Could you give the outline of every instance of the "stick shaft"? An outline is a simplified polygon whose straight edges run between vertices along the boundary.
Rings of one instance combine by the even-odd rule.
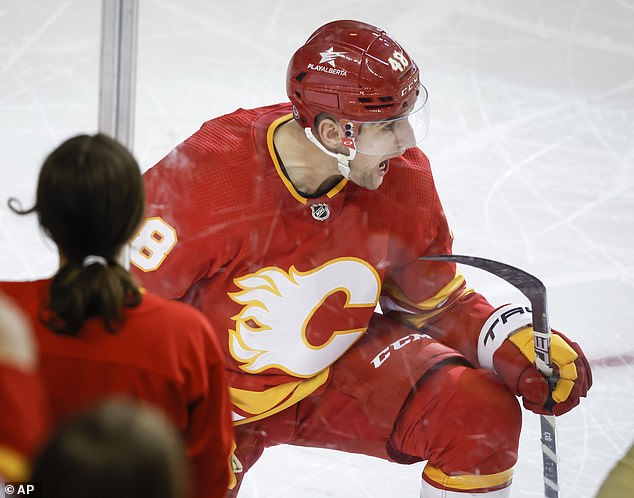
[[[422,260],[430,260],[454,262],[471,266],[487,271],[503,279],[515,287],[527,297],[531,304],[533,333],[536,362],[536,368],[548,379],[551,384],[557,380],[553,378],[553,370],[550,365],[550,343],[551,331],[549,323],[547,308],[547,294],[545,286],[538,278],[518,268],[492,260],[470,256],[452,255],[437,255],[418,258]],[[543,460],[543,473],[546,498],[559,498],[558,465],[555,416],[540,415],[541,435],[541,445]],[[554,404],[551,396],[549,404]]]

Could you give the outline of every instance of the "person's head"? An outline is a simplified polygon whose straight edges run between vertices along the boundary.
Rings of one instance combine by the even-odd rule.
[[[105,401],[94,408],[75,416],[55,431],[35,461],[31,481],[35,484],[36,498],[185,498],[188,494],[187,462],[184,447],[175,429],[159,412],[148,406],[121,399]]]
[[[138,227],[143,216],[145,195],[142,178],[137,162],[128,150],[115,140],[102,134],[76,136],[65,141],[46,158],[39,175],[35,205],[30,210],[21,210],[15,207],[16,199],[9,199],[9,208],[20,214],[36,212],[41,227],[59,248],[62,264],[51,285],[50,301],[46,307],[52,314],[42,319],[53,330],[70,334],[77,334],[87,317],[100,316],[109,330],[113,332],[122,321],[125,305],[136,306],[140,300],[140,294],[129,274],[117,261],[119,253]]]
[[[394,39],[381,29],[362,22],[348,20],[332,21],[316,30],[292,57],[287,70],[287,94],[292,104],[295,119],[306,131],[307,137],[324,152],[337,158],[340,174],[365,187],[373,189],[379,186],[387,169],[389,159],[398,156],[421,141],[427,131],[427,91],[420,81],[420,72],[417,65]]]

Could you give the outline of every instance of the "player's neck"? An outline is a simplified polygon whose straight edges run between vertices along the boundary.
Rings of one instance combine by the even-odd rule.
[[[298,191],[311,195],[320,192],[324,192],[330,189],[340,181],[342,177],[338,171],[336,159],[327,156],[306,138],[304,130],[294,119],[277,128],[274,135],[274,144],[290,180]]]

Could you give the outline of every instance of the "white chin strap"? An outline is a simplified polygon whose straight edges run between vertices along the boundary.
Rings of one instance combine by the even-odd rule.
[[[355,149],[348,148],[349,152],[349,155],[345,155],[340,153],[334,153],[330,151],[320,142],[314,136],[311,129],[307,127],[304,129],[307,139],[320,149],[323,152],[329,156],[337,159],[337,164],[339,172],[347,179],[349,179],[350,169],[349,162],[355,158],[356,153]]]

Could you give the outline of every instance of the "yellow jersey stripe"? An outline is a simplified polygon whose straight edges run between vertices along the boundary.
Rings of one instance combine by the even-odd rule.
[[[235,474],[243,471],[242,465],[235,455],[237,447],[235,440],[233,440],[228,460],[228,464],[230,471],[230,480],[228,484],[227,488],[231,490],[234,489],[237,484],[237,478]]]
[[[402,292],[402,291],[391,282],[384,284],[384,286],[388,291],[388,293],[396,299],[411,306],[423,311],[430,311],[438,309],[443,305],[445,301],[465,283],[465,277],[459,272],[457,272],[454,278],[433,296],[421,302],[417,303],[410,301]]]
[[[327,381],[329,373],[329,369],[325,369],[314,377],[273,387],[265,391],[260,392],[244,390],[236,388],[230,387],[230,392],[233,404],[241,410],[254,415],[234,422],[234,425],[240,425],[265,418],[281,411],[295,404],[305,398],[316,390]]]
[[[292,183],[284,173],[280,164],[275,150],[273,141],[275,130],[281,125],[287,122],[293,118],[292,113],[279,118],[272,123],[271,124],[267,132],[267,142],[269,153],[274,164],[279,177],[280,177],[287,189],[297,201],[303,204],[307,204],[307,199],[299,194]],[[332,198],[344,188],[348,181],[344,178],[334,186],[330,191],[326,193],[327,197]]]
[[[405,323],[412,327],[419,329],[423,327],[430,319],[440,314],[445,311],[445,307],[441,307],[432,311],[421,313],[405,313],[403,312],[399,314],[400,320]],[[468,295],[474,293],[474,289],[466,289],[462,292],[456,296],[456,300]]]
[[[512,480],[513,475],[513,468],[499,473],[487,475],[459,475],[451,476],[446,474],[438,468],[431,465],[427,464],[422,473],[429,479],[439,484],[444,487],[462,491],[492,488],[500,487]]]

